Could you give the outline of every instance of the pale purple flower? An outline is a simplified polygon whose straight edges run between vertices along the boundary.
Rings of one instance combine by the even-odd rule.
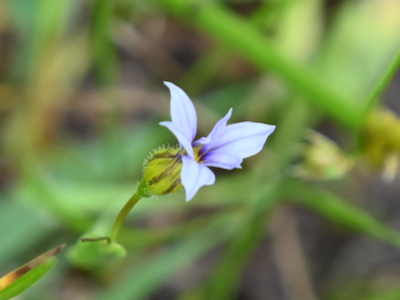
[[[195,108],[189,97],[181,88],[170,82],[164,82],[170,90],[171,94],[171,115],[172,121],[164,121],[159,124],[166,127],[178,138],[181,149],[181,158],[183,164],[181,174],[181,181],[186,193],[186,201],[190,201],[200,188],[205,185],[212,185],[215,181],[215,175],[208,167],[215,167],[230,170],[241,167],[243,159],[254,155],[261,151],[269,135],[274,131],[276,126],[261,123],[251,122],[243,122],[227,125],[227,122],[231,116],[232,112],[232,107],[222,119],[218,121],[208,136],[194,141],[197,130],[197,117]]]

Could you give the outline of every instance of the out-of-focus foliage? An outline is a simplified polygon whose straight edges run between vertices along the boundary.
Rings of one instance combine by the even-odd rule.
[[[0,234],[0,276],[59,243],[68,242],[67,255],[58,255],[60,262],[51,272],[22,294],[19,299],[177,299],[182,300],[205,299],[328,299],[398,299],[400,272],[400,235],[396,229],[400,215],[398,201],[400,141],[398,93],[384,94],[389,85],[395,90],[400,80],[394,76],[400,63],[400,6],[398,0],[274,0],[254,1],[155,0],[147,1],[125,0],[5,0],[0,2]],[[141,177],[142,163],[151,151],[161,145],[175,142],[173,136],[157,122],[169,119],[169,93],[162,80],[168,80],[182,87],[193,99],[199,115],[199,134],[207,134],[212,125],[232,106],[232,122],[247,120],[276,124],[277,128],[262,152],[244,163],[243,169],[230,173],[218,171],[216,185],[202,188],[192,201],[185,203],[183,193],[143,199],[134,207],[119,234],[118,241],[127,251],[108,252],[99,244],[82,244],[78,238],[92,234],[105,236],[118,212],[135,191]]]
[[[63,244],[37,257],[26,264],[12,271],[0,278],[0,300],[6,300],[16,296],[20,294],[32,285],[49,271],[55,265],[57,261],[54,256],[64,248],[66,244]]]

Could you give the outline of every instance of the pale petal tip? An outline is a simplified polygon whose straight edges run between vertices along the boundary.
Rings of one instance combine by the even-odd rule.
[[[272,125],[266,124],[269,125],[270,129],[269,128],[270,134],[274,132],[276,128],[276,125]]]
[[[159,122],[159,125],[167,127],[168,122],[169,123],[173,123],[170,121],[161,121],[163,122]]]
[[[191,195],[190,198],[187,192],[186,193],[186,202],[189,202],[192,198],[193,200],[194,195]]]
[[[167,81],[163,81],[164,85],[165,85],[170,89],[171,93],[176,89],[180,89],[178,86],[171,82]]]
[[[168,81],[164,81],[163,83],[171,90],[171,92],[176,89],[182,90],[183,91],[180,87],[173,83]]]

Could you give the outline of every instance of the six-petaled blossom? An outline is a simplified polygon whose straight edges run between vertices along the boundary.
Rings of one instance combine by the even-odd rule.
[[[154,151],[144,165],[142,178],[137,190],[120,211],[112,227],[109,237],[96,238],[85,238],[81,241],[92,241],[107,240],[109,245],[114,253],[119,255],[123,252],[120,245],[116,243],[116,238],[121,225],[127,214],[140,199],[154,195],[163,195],[177,192],[184,186],[187,201],[193,198],[199,188],[205,185],[212,185],[215,181],[215,175],[208,167],[215,167],[230,170],[241,167],[243,159],[256,154],[261,151],[268,137],[275,129],[274,125],[251,122],[243,122],[226,125],[232,113],[232,109],[216,124],[208,136],[194,141],[197,130],[197,117],[195,107],[184,91],[170,82],[165,82],[171,93],[171,116],[172,120],[159,123],[168,128],[177,138],[179,142],[179,147],[163,147]]]
[[[215,175],[208,167],[215,167],[230,170],[241,167],[242,159],[255,155],[261,151],[269,135],[274,131],[277,126],[254,122],[243,122],[227,125],[227,122],[231,116],[232,112],[232,107],[222,119],[218,121],[208,136],[194,141],[197,130],[197,117],[195,108],[191,100],[182,89],[170,82],[164,82],[170,90],[171,94],[171,115],[172,121],[161,122],[160,125],[167,127],[178,139],[180,146],[179,157],[182,163],[180,180],[186,192],[186,201],[190,201],[201,186],[214,184],[215,180]]]

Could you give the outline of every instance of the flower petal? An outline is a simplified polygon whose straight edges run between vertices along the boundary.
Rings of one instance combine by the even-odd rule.
[[[202,144],[204,145],[202,148],[202,153],[207,152],[208,150],[213,148],[214,146],[222,136],[226,127],[227,122],[230,118],[232,114],[232,107],[228,112],[223,118],[218,121],[210,133],[206,138],[202,138],[198,140],[194,143],[194,147],[198,145],[198,144]]]
[[[221,157],[225,156],[225,158],[230,156],[235,157],[238,159],[243,159],[256,154],[261,151],[269,135],[275,130],[276,126],[261,123],[251,122],[241,122],[226,126],[226,127],[221,137],[213,143],[213,147],[204,157],[204,162],[211,166],[217,166],[217,162],[212,163],[207,161],[207,157],[208,155],[213,162],[217,156]],[[216,156],[212,158],[214,154]]]
[[[159,124],[166,127],[175,135],[179,142],[181,146],[182,147],[186,150],[188,155],[192,158],[194,158],[194,151],[190,140],[188,140],[185,134],[182,130],[183,129],[176,124],[176,123],[168,121],[163,121],[165,122],[160,122]]]
[[[241,168],[241,164],[243,160],[242,158],[238,156],[233,153],[226,153],[223,151],[221,152],[217,150],[213,150],[203,156],[201,160],[204,161],[203,165],[207,166],[220,168],[228,170],[231,170],[235,168]]]
[[[171,114],[172,122],[177,125],[181,129],[181,133],[186,137],[186,139],[192,142],[196,134],[197,130],[197,117],[195,108],[192,102],[185,92],[180,88],[174,84],[170,82],[165,81],[164,84],[170,89],[171,97]]]
[[[210,185],[214,184],[215,180],[215,176],[213,172],[207,167],[198,163],[193,159],[186,156],[182,156],[182,160],[183,164],[181,174],[181,182],[185,189],[186,193],[186,202],[192,199],[199,189],[201,187],[205,185]]]

